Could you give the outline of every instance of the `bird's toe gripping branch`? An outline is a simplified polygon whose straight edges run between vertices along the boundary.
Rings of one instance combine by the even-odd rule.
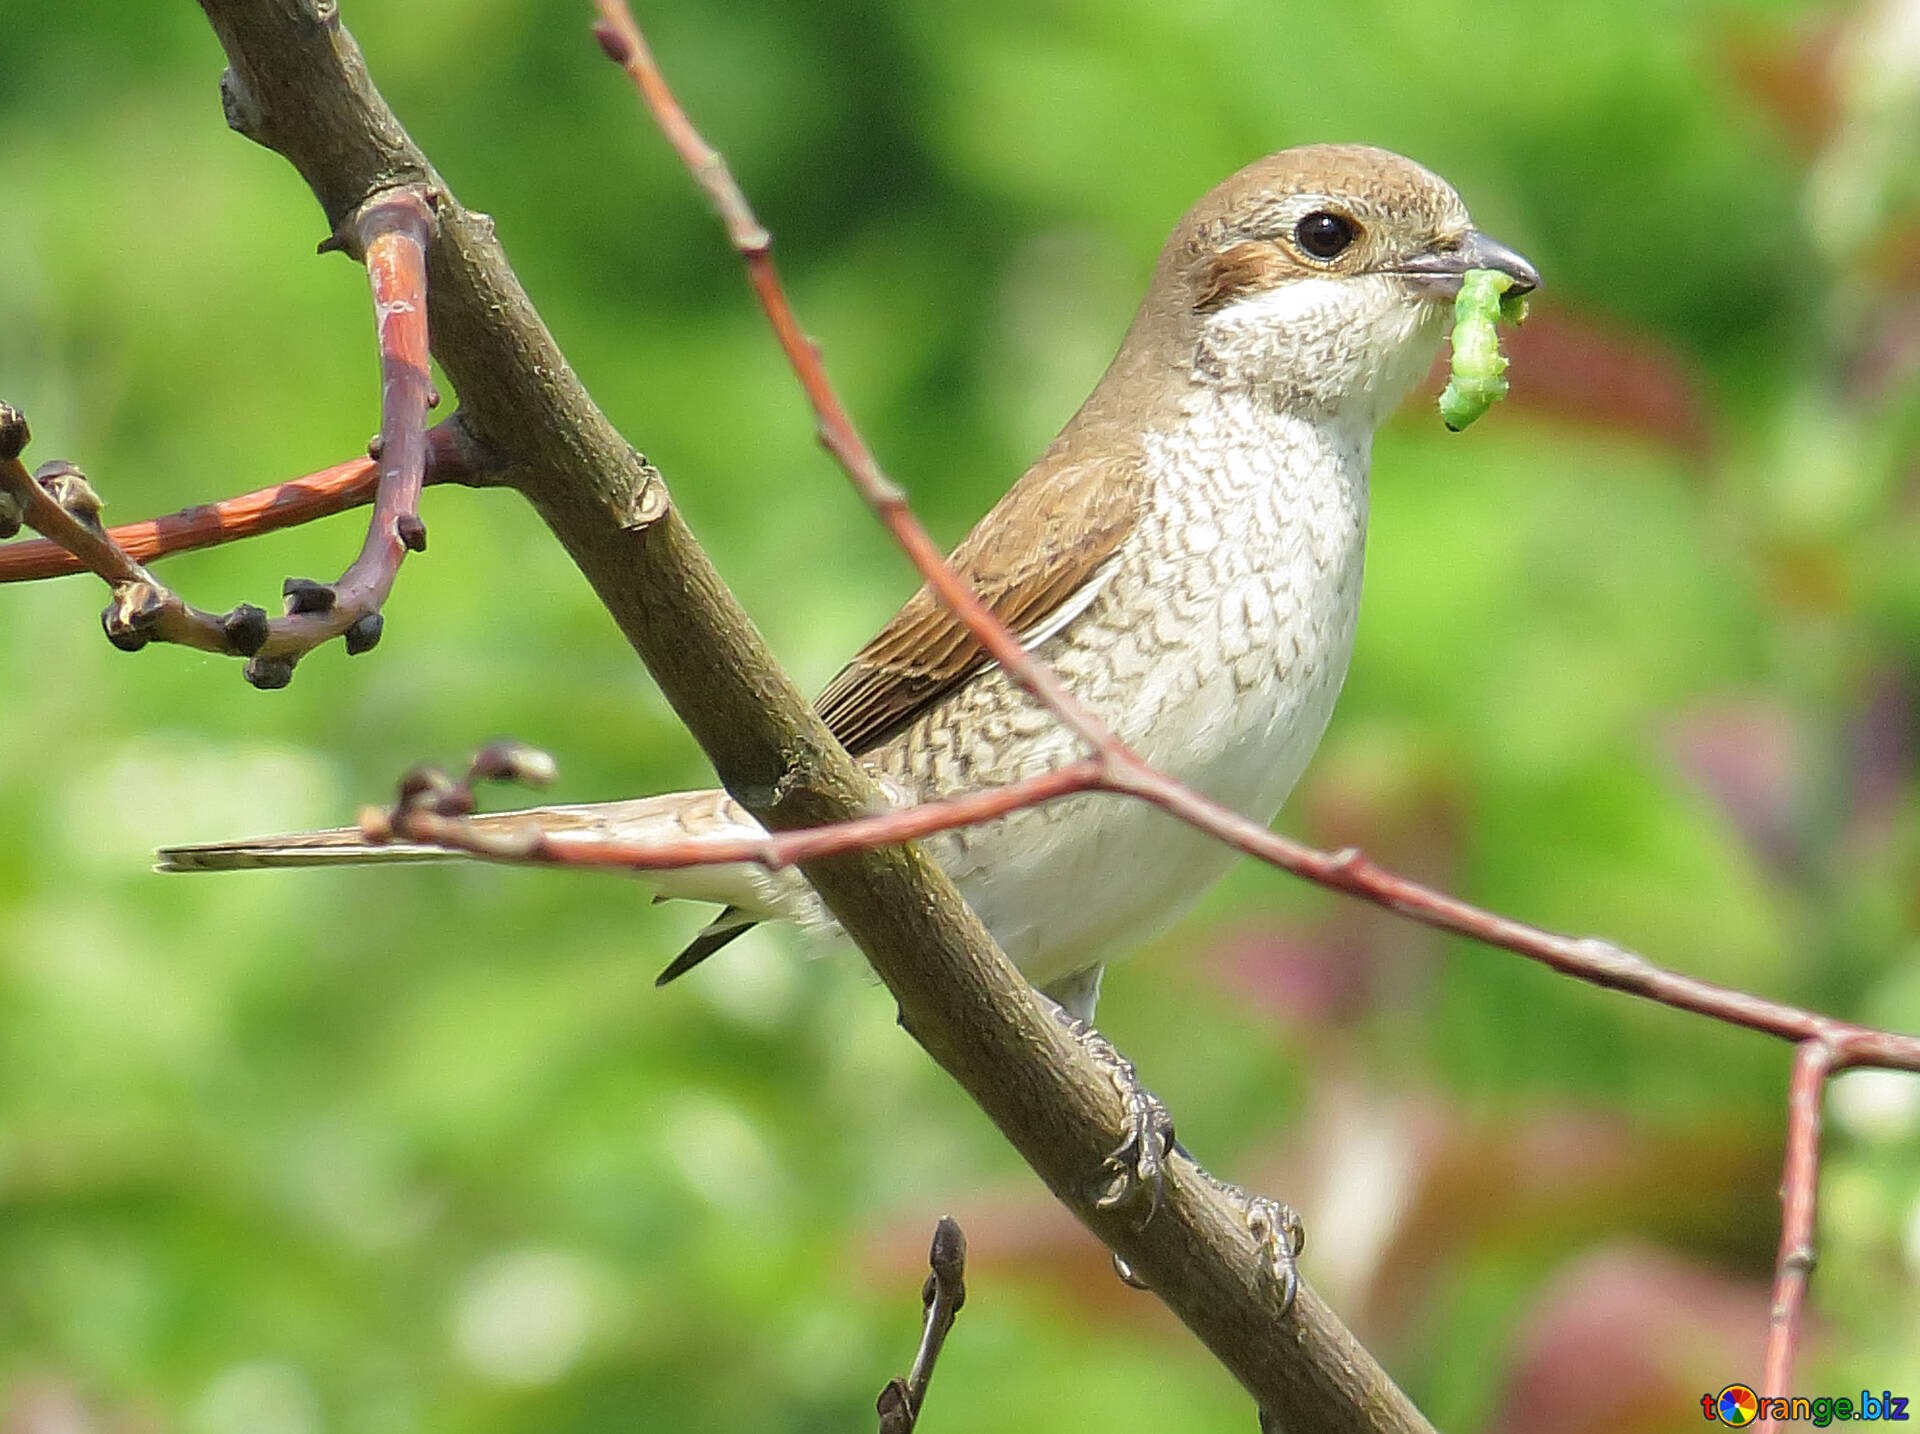
[[[1280,1310],[1284,1313],[1292,1308],[1300,1287],[1298,1259],[1305,1246],[1305,1229],[1300,1217],[1290,1206],[1266,1196],[1252,1194],[1210,1175],[1205,1175],[1222,1194],[1242,1208],[1246,1225],[1261,1249],[1264,1268],[1278,1293]]]
[[[1049,999],[1055,1017],[1083,1044],[1117,1090],[1125,1109],[1125,1135],[1102,1162],[1095,1205],[1106,1211],[1144,1200],[1140,1221],[1143,1227],[1163,1205],[1167,1159],[1176,1147],[1173,1116],[1159,1098],[1141,1084],[1134,1064],[1086,1021]]]
[[[1174,1126],[1171,1114],[1158,1097],[1139,1083],[1133,1065],[1095,1032],[1093,1042],[1096,1058],[1102,1061],[1126,1105],[1127,1133],[1102,1164],[1108,1185],[1096,1202],[1102,1209],[1112,1209],[1144,1198],[1145,1204],[1140,1223],[1144,1226],[1160,1208],[1164,1200],[1167,1159],[1174,1149]]]
[[[25,417],[0,404],[0,539],[27,525],[74,560],[42,564],[13,576],[49,575],[83,566],[107,582],[113,595],[101,619],[107,638],[118,648],[133,652],[157,640],[246,659],[245,678],[257,688],[285,687],[300,657],[337,637],[353,655],[375,646],[384,628],[381,611],[405,554],[426,546],[418,499],[431,465],[444,468],[436,477],[467,477],[482,467],[462,431],[445,424],[430,437],[425,417],[437,400],[429,377],[425,255],[433,233],[432,203],[425,191],[410,187],[380,194],[360,208],[326,247],[342,247],[365,258],[375,306],[381,369],[381,429],[374,448],[373,516],[361,552],[332,584],[292,578],[283,587],[284,614],[276,619],[249,603],[221,615],[194,607],[154,577],[100,521],[101,499],[78,468],[59,460],[29,473],[19,461],[30,437]],[[213,537],[203,521],[177,545],[144,533],[150,556],[246,534],[223,526],[245,500],[210,510]],[[348,486],[343,483],[326,495],[339,506]],[[267,515],[251,531],[283,525]],[[316,504],[312,517],[335,509]]]

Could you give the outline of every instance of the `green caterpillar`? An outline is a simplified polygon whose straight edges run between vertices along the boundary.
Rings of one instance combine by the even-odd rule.
[[[1466,272],[1455,302],[1455,323],[1451,338],[1451,376],[1439,399],[1440,414],[1449,430],[1457,432],[1472,424],[1509,390],[1504,373],[1509,361],[1500,349],[1496,326],[1498,320],[1517,325],[1526,317],[1526,297],[1507,293],[1515,281],[1510,275],[1496,270],[1477,269]]]

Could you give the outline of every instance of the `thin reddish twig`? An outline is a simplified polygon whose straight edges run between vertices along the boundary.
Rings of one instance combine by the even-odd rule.
[[[1841,1053],[1825,1039],[1811,1038],[1797,1046],[1789,1087],[1787,1133],[1781,1191],[1783,1215],[1760,1392],[1764,1396],[1789,1396],[1791,1374],[1808,1286],[1815,1262],[1815,1225],[1823,1103],[1827,1080],[1835,1070]],[[1770,1418],[1759,1426],[1763,1433],[1775,1426]]]
[[[141,563],[303,524],[371,501],[378,481],[378,463],[364,456],[232,498],[186,508],[172,514],[111,527],[105,536],[131,559]],[[0,584],[43,579],[86,571],[86,565],[67,549],[45,538],[0,547]]]
[[[816,416],[821,440],[942,602],[958,615],[996,663],[1106,760],[1132,759],[1123,744],[1060,681],[1052,671],[1029,652],[945,560],[942,550],[914,517],[900,488],[884,474],[844,407],[822,366],[818,348],[802,329],[782,285],[771,252],[771,237],[758,221],[724,161],[693,126],[667,84],[625,0],[596,0],[600,19],[594,31],[606,54],[626,72],[666,137],[720,216],[731,244],[743,259],[753,290]]]
[[[1383,868],[1356,848],[1326,853],[1283,836],[1153,770],[1106,772],[1101,787],[1138,796],[1206,831],[1239,850],[1318,885],[1353,895],[1421,924],[1509,951],[1585,982],[1793,1042],[1821,1040],[1839,1052],[1838,1068],[1867,1065],[1920,1072],[1920,1037],[1875,1030],[1680,974],[1604,939],[1558,934],[1484,909]]]
[[[109,585],[113,596],[103,620],[109,638],[122,646],[138,646],[155,639],[215,652],[231,652],[236,619],[254,628],[265,616],[257,610],[238,609],[224,617],[193,607],[160,584],[110,539],[98,522],[99,499],[78,470],[57,461],[29,474],[18,456],[31,437],[24,416],[10,406],[0,405],[0,494],[6,495],[21,521],[65,549]]]
[[[389,814],[370,813],[362,822],[371,835],[432,845],[486,859],[522,864],[652,871],[747,862],[776,870],[850,852],[906,842],[986,821],[1066,795],[1101,789],[1100,764],[1091,758],[998,788],[969,793],[942,802],[917,804],[839,824],[771,833],[756,838],[697,837],[676,841],[624,841],[599,837],[544,833],[535,822],[477,821],[404,800]]]
[[[365,262],[374,303],[381,374],[381,419],[375,511],[360,553],[335,586],[338,600],[362,601],[375,611],[389,594],[406,552],[424,549],[426,533],[417,513],[427,460],[426,417],[436,400],[429,375],[429,339],[426,308],[426,250],[432,234],[432,210],[425,196],[416,189],[402,189],[372,202],[356,221],[365,243]]]
[[[375,501],[381,465],[375,458],[362,457],[223,500],[188,507],[167,515],[108,527],[105,536],[135,562],[145,564],[176,555],[252,538],[319,520]],[[457,419],[428,429],[424,486],[479,482],[486,470]],[[0,584],[40,580],[87,571],[86,565],[64,547],[41,537],[0,547]]]

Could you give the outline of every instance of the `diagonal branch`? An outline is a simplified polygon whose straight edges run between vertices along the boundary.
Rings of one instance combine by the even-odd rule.
[[[215,652],[257,651],[266,638],[267,620],[263,610],[243,604],[222,617],[186,604],[117,546],[99,524],[100,499],[78,469],[61,462],[47,464],[29,475],[19,457],[31,438],[25,415],[8,405],[0,404],[0,486],[7,528],[15,532],[22,522],[70,553],[76,561],[108,583],[114,595],[102,619],[108,638],[124,650],[136,650],[155,639]]]
[[[817,345],[804,334],[781,282],[771,254],[771,235],[758,221],[720,153],[701,137],[675,98],[625,0],[595,0],[600,17],[593,30],[607,56],[625,70],[662,131],[718,212],[730,241],[746,267],[751,286],[815,414],[820,439],[941,601],[958,615],[996,663],[1057,718],[1109,761],[1134,761],[1116,737],[1060,681],[1048,666],[1032,655],[945,559],[942,551],[912,513],[903,492],[884,472],[852,421],[824,369]]]

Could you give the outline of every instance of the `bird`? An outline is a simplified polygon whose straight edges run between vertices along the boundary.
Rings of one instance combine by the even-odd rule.
[[[1317,144],[1281,150],[1247,165],[1208,191],[1173,228],[1111,365],[1055,439],[949,557],[994,612],[1130,750],[1165,773],[1265,824],[1274,820],[1322,738],[1350,663],[1361,595],[1372,437],[1430,368],[1466,272],[1497,269],[1523,294],[1541,283],[1523,256],[1477,229],[1456,190],[1420,163],[1367,144]],[[1091,1026],[1106,966],[1177,921],[1229,868],[1236,853],[1153,807],[1108,794],[1084,793],[925,840],[1020,972],[1074,1020]],[[1033,776],[1079,757],[1078,739],[994,663],[961,621],[923,586],[819,694],[817,713],[896,806],[945,798]],[[658,978],[681,977],[758,922],[785,921],[831,936],[833,919],[799,872],[743,864],[647,873],[659,896],[714,903],[718,914]],[[554,836],[628,841],[762,833],[754,818],[723,790],[478,815],[481,827],[535,824]],[[355,828],[164,848],[159,870],[196,871],[451,859],[439,848],[376,841]]]

